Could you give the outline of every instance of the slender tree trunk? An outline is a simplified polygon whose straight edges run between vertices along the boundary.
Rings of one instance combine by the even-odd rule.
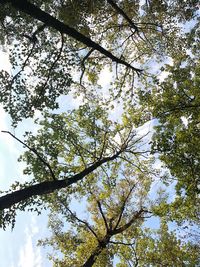
[[[125,66],[130,68],[135,71],[139,74],[141,71],[141,69],[135,68],[125,61],[113,55],[112,53],[105,49],[97,43],[93,41],[89,38],[82,34],[76,30],[63,23],[47,13],[43,11],[39,8],[26,0],[12,0],[2,1],[0,0],[0,3],[4,3],[6,2],[11,3],[12,6],[18,10],[21,11],[42,22],[46,25],[55,29],[64,34],[66,34],[79,41],[86,45],[86,46],[91,47],[95,50],[99,51],[102,54],[109,58],[113,61],[120,64],[125,65]]]
[[[103,158],[81,172],[75,175],[70,178],[68,178],[61,180],[47,181],[36,184],[23,189],[18,190],[0,197],[0,210],[2,210],[10,207],[15,204],[25,200],[34,196],[38,196],[48,194],[53,192],[62,188],[65,188],[81,180],[100,166],[105,163],[113,160],[118,157],[118,155],[122,152],[120,151],[111,157],[109,157]]]

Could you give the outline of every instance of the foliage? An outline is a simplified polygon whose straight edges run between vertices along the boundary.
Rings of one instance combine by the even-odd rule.
[[[171,173],[170,180],[176,181],[176,191],[178,195],[173,205],[176,211],[179,206],[182,216],[190,217],[198,219],[199,215],[199,194],[200,190],[199,171],[199,112],[199,74],[200,74],[198,53],[196,54],[198,43],[198,29],[197,31],[196,40],[192,39],[189,41],[193,42],[191,49],[192,55],[177,56],[174,60],[174,64],[166,66],[164,70],[169,74],[163,81],[157,81],[157,84],[152,84],[151,92],[145,93],[144,90],[141,94],[141,99],[146,98],[153,117],[158,119],[158,123],[155,127],[155,133],[153,137],[152,146],[153,151],[159,152],[161,160]]]
[[[116,179],[115,185],[111,184],[112,172],[109,175],[108,179],[102,182],[101,172],[95,177],[95,181],[91,182],[87,185],[89,192],[86,199],[79,198],[79,203],[76,203],[76,212],[71,211],[70,204],[70,199],[65,199],[55,198],[51,206],[52,211],[49,222],[49,226],[52,233],[51,237],[39,241],[39,244],[45,246],[49,245],[53,248],[53,252],[49,253],[49,259],[57,266],[114,266],[114,262],[118,267],[135,266],[172,266],[197,266],[199,259],[199,248],[197,244],[186,241],[184,242],[177,238],[176,234],[168,230],[168,226],[164,218],[161,221],[160,228],[154,229],[145,226],[148,222],[148,218],[154,216],[149,205],[148,194],[152,179],[137,169],[133,173],[133,167],[129,173],[126,167],[126,171]],[[87,202],[87,211],[80,212],[80,205],[82,211]],[[139,212],[143,206],[143,212],[139,213]],[[83,216],[88,219],[82,219]],[[74,198],[72,196],[72,204]]]
[[[41,196],[43,201],[49,203],[52,197],[51,193],[65,196],[71,192],[77,191],[77,194],[85,194],[85,188],[83,179],[87,176],[87,181],[92,181],[97,173],[100,166],[104,171],[103,177],[112,170],[117,176],[120,171],[120,166],[136,166],[148,174],[147,168],[140,166],[140,158],[149,152],[143,149],[142,136],[137,135],[133,124],[127,119],[117,123],[109,120],[107,111],[99,106],[91,106],[87,104],[81,106],[76,110],[58,114],[44,113],[44,119],[39,122],[39,127],[38,134],[34,136],[31,132],[26,132],[24,142],[15,137],[19,141],[28,149],[20,158],[19,161],[25,161],[27,166],[24,170],[24,175],[33,175],[34,178],[30,184],[21,184],[13,185],[10,192],[5,192],[0,198],[0,210],[9,209],[8,214],[14,209],[20,209],[22,203],[22,209],[38,201],[41,206]],[[2,216],[5,220],[4,225],[6,224],[6,216]],[[40,201],[35,197],[40,196]],[[82,181],[81,185],[78,181]]]
[[[167,56],[174,56],[174,51],[178,50],[181,55],[185,48],[185,35],[182,31],[181,27],[177,26],[177,22],[186,23],[197,16],[198,1],[191,1],[188,9],[188,3],[181,1],[166,2],[162,1],[148,1],[144,4],[137,1],[117,1],[115,6],[113,1],[86,0],[82,1],[50,1],[31,1],[35,6],[44,10],[47,14],[51,14],[52,22],[56,18],[66,25],[74,29],[79,33],[83,34],[79,41],[50,27],[35,19],[34,13],[30,10],[29,15],[20,12],[28,1],[23,0],[18,5],[18,1],[4,1],[2,8],[1,24],[3,41],[6,45],[9,52],[12,69],[11,73],[3,71],[0,76],[1,88],[1,94],[0,101],[12,117],[14,125],[23,118],[34,116],[35,110],[41,110],[45,107],[53,109],[58,107],[57,97],[72,91],[76,94],[83,93],[88,99],[97,93],[99,75],[105,66],[113,72],[113,79],[108,86],[109,94],[108,100],[118,97],[122,97],[130,102],[135,101],[134,90],[136,75],[140,73],[134,66],[141,66],[140,69],[146,69],[151,61],[161,62]],[[86,37],[93,41],[89,47],[81,44]],[[75,77],[74,70],[80,73],[79,77]],[[104,51],[100,47],[105,47]],[[100,99],[101,94],[97,94]]]
[[[132,246],[133,247],[123,249],[120,253],[120,256],[122,260],[122,263],[117,264],[117,267],[136,266],[198,266],[199,258],[199,250],[198,246],[187,241],[184,242],[177,238],[176,234],[170,231],[165,221],[161,221],[160,228],[153,231],[147,228],[137,238]]]
[[[123,171],[118,171],[118,177],[116,177],[116,172],[115,168],[108,172],[106,177],[101,169],[94,178],[85,184],[85,187],[88,192],[85,200],[79,197],[80,205],[84,207],[84,202],[87,203],[87,209],[89,213],[86,220],[80,219],[77,214],[71,211],[70,206],[70,198],[74,204],[72,194],[68,200],[59,197],[54,199],[54,203],[51,204],[52,214],[50,218],[50,225],[53,235],[52,237],[40,242],[44,245],[51,244],[55,250],[55,256],[50,256],[56,266],[91,266],[92,259],[95,266],[112,266],[114,255],[118,252],[120,243],[129,241],[135,238],[144,220],[145,216],[148,212],[144,207],[148,205],[148,200],[147,196],[151,182],[151,176],[138,170],[137,166],[134,168],[128,165],[119,167],[119,163],[115,161],[116,169],[122,168]],[[69,231],[65,232],[65,220],[70,226]],[[58,251],[62,252],[63,258],[56,257]],[[59,212],[61,216],[59,220],[58,216]],[[84,215],[79,212],[80,216]],[[66,241],[69,244],[66,246]]]
[[[31,176],[31,181],[23,183],[16,181],[7,192],[1,192],[0,201],[0,226],[4,228],[9,224],[14,225],[17,211],[27,209],[40,213],[42,208],[48,208],[51,212],[49,225],[53,236],[44,240],[40,244],[53,246],[54,256],[49,256],[56,266],[112,266],[116,263],[118,267],[135,266],[198,266],[198,253],[199,245],[188,238],[180,240],[175,230],[171,232],[169,222],[197,226],[199,218],[200,162],[199,139],[199,88],[200,84],[199,49],[199,4],[197,0],[183,1],[153,1],[73,0],[51,1],[2,0],[0,4],[0,41],[1,45],[9,54],[12,70],[0,72],[0,102],[11,117],[15,127],[24,118],[34,117],[36,111],[40,111],[42,119],[34,122],[39,129],[36,135],[29,131],[24,132],[24,142],[11,133],[4,130],[24,146],[27,151],[18,159],[27,163],[23,174]],[[82,102],[77,109],[67,111],[58,109],[67,105],[65,96],[70,94],[75,97],[80,97]],[[82,203],[80,210],[86,207],[86,217],[82,219],[83,214],[74,212],[72,208],[75,200]],[[109,72],[111,78],[105,87],[102,86],[102,75],[104,71]],[[155,229],[148,225],[150,217],[159,219],[159,227]],[[111,116],[118,108],[123,110],[117,119]],[[174,184],[176,192],[170,199],[166,193],[172,189]],[[157,183],[162,187],[159,192],[154,191]],[[55,256],[58,251],[62,253],[63,258]],[[155,127],[151,129],[150,120]],[[162,164],[160,170],[156,165]]]

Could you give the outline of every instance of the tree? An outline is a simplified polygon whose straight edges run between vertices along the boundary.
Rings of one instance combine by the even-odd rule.
[[[148,224],[148,218],[153,216],[149,192],[153,177],[132,166],[126,166],[124,173],[116,177],[116,172],[110,173],[102,180],[102,171],[98,172],[93,181],[85,184],[87,200],[79,196],[79,205],[83,211],[83,204],[86,200],[87,206],[87,211],[75,213],[70,209],[70,198],[73,202],[74,196],[66,199],[62,196],[58,196],[54,198],[51,205],[51,213],[49,224],[52,234],[52,236],[40,241],[39,244],[45,246],[49,246],[54,250],[49,253],[49,257],[53,262],[55,266],[97,266],[114,266],[114,262],[118,267],[135,266],[196,266],[199,260],[198,251],[198,245],[186,241],[184,242],[177,238],[176,234],[169,231],[167,224],[163,217],[159,229],[144,226]],[[88,218],[83,220],[80,216],[86,218]],[[75,210],[79,211],[80,207]]]
[[[61,250],[64,258],[60,259],[56,256],[52,258],[56,266],[111,266],[115,255],[117,254],[120,245],[124,246],[134,240],[145,218],[149,216],[149,211],[144,207],[148,205],[147,197],[151,183],[152,178],[147,172],[143,172],[137,166],[133,167],[130,163],[123,163],[115,162],[112,168],[105,174],[106,170],[99,170],[93,178],[93,180],[85,183],[83,196],[86,196],[89,214],[87,220],[80,219],[77,214],[71,211],[70,206],[71,194],[69,200],[62,196],[57,196],[50,205],[53,215],[50,219],[50,223],[53,233],[52,238],[46,240],[42,244],[50,244],[57,250]],[[66,219],[71,227],[67,233],[61,229]],[[80,204],[84,200],[79,196]],[[62,218],[57,220],[59,212]],[[55,255],[58,253],[55,250]]]
[[[22,210],[32,203],[37,203],[37,196],[46,196],[48,200],[48,194],[75,184],[87,176],[91,175],[100,167],[108,163],[107,169],[112,168],[112,162],[121,157],[125,160],[131,160],[131,158],[144,153],[137,150],[136,144],[141,140],[141,137],[137,137],[133,125],[126,120],[121,123],[114,123],[108,119],[108,113],[100,107],[91,107],[87,104],[82,106],[77,110],[68,113],[56,114],[45,113],[44,120],[38,124],[42,127],[37,136],[33,136],[30,132],[26,133],[27,139],[24,143],[12,135],[16,139],[22,143],[28,149],[20,160],[25,160],[28,167],[24,170],[24,174],[33,174],[33,181],[22,184],[17,181],[6,194],[0,197],[1,221],[2,226],[5,227],[6,223],[14,221],[17,208]]]
[[[199,249],[198,245],[188,241],[177,238],[176,233],[169,230],[166,222],[162,218],[161,220],[160,227],[157,229],[146,228],[136,239],[133,245],[125,252],[125,250],[122,250],[120,255],[123,262],[117,265],[117,267],[134,266],[197,266],[199,261],[199,257],[198,253]]]
[[[28,46],[31,46],[27,55],[22,52],[22,55],[21,55],[14,51],[11,58],[13,65],[17,65],[16,60],[22,59],[21,69],[13,77],[9,77],[9,73],[2,72],[2,82],[3,80],[5,90],[2,95],[2,101],[5,107],[10,113],[15,122],[19,120],[22,117],[32,116],[35,108],[41,110],[46,106],[50,108],[54,108],[58,106],[55,102],[57,96],[63,93],[67,93],[70,89],[66,89],[71,85],[71,75],[69,74],[70,66],[76,64],[74,57],[77,55],[72,52],[72,59],[68,57],[70,51],[68,46],[64,46],[65,40],[63,34],[66,34],[71,37],[89,47],[100,52],[106,57],[117,63],[122,64],[140,74],[141,70],[132,66],[122,59],[117,57],[97,43],[92,40],[75,29],[60,21],[42,10],[36,6],[27,1],[2,1],[3,4],[10,3],[15,8],[20,11],[22,11],[31,16],[32,19],[36,19],[45,24],[38,26],[31,36],[24,33],[17,33],[17,37],[26,37],[28,40]],[[33,67],[33,73],[40,72],[37,76],[39,80],[38,84],[33,90],[31,76],[30,72],[23,77],[21,74],[28,66],[30,61],[35,57],[38,59],[38,55],[42,55],[41,65]],[[43,33],[43,38],[46,38],[44,31],[46,27],[51,27],[59,33],[53,35],[54,44],[51,46],[51,33],[44,46],[46,52],[49,47],[51,53],[47,53],[47,57],[43,59],[44,51],[37,45],[38,41],[38,34]],[[28,18],[28,27],[33,28],[33,21]],[[22,51],[27,48],[27,42],[22,41]],[[21,99],[20,110],[16,103]],[[2,18],[6,20],[6,12],[8,8],[6,5],[5,10],[5,17]],[[62,70],[61,71],[57,63],[62,64]],[[58,42],[61,43],[59,49],[56,48]],[[19,22],[17,17],[16,22],[17,24]],[[65,61],[67,62],[64,64],[60,63]],[[46,81],[41,83],[41,79]],[[18,47],[19,44],[13,44]],[[22,26],[19,24],[18,29]],[[53,53],[54,50],[59,52]],[[29,44],[31,40],[32,45]],[[9,31],[9,26],[7,31]],[[23,59],[25,57],[25,62]]]
[[[25,209],[36,210],[39,214],[41,208],[49,208],[59,216],[60,211],[71,222],[76,232],[63,233],[59,231],[60,221],[52,221],[52,228],[57,231],[49,243],[55,242],[57,235],[62,239],[57,248],[64,251],[65,259],[58,264],[93,266],[112,265],[112,257],[117,256],[120,261],[119,266],[152,266],[160,266],[161,262],[166,266],[188,264],[193,265],[197,263],[196,247],[191,243],[183,244],[167,228],[168,221],[175,221],[180,224],[189,220],[196,223],[199,216],[198,194],[199,190],[199,151],[198,147],[199,101],[198,91],[199,83],[199,60],[198,55],[199,27],[198,1],[180,1],[129,1],[70,0],[60,1],[52,1],[0,0],[2,11],[0,17],[2,33],[0,40],[2,45],[6,44],[9,50],[12,67],[11,73],[1,71],[0,76],[1,93],[0,101],[12,117],[14,127],[22,118],[33,117],[36,110],[43,111],[43,120],[38,123],[40,128],[36,137],[30,132],[25,132],[25,141],[20,140],[10,132],[4,131],[27,148],[27,152],[19,158],[28,164],[23,174],[33,175],[33,180],[22,184],[18,181],[0,197],[0,224],[4,229],[10,222],[14,227],[16,211]],[[176,180],[176,194],[172,201],[166,196],[158,198],[157,202],[149,203],[146,198],[150,191],[151,180],[156,173],[150,167],[151,153],[157,155],[171,173],[167,176],[160,173],[160,184],[167,183]],[[93,219],[88,221],[80,219],[69,207],[71,199],[74,195],[79,198],[83,197],[87,199]],[[78,109],[62,114],[59,109],[59,96],[63,97],[73,90],[75,96],[82,95],[84,104]],[[142,233],[145,214],[153,214],[163,219],[160,229],[156,232],[150,230]],[[153,139],[138,136],[139,128],[152,118],[157,120]],[[109,119],[109,112],[116,102],[123,102],[124,111],[118,122]],[[103,91],[98,83],[101,72],[106,68],[114,75],[109,85]],[[67,238],[71,243],[68,251],[62,247]],[[75,262],[80,260],[79,249],[84,255],[85,262]],[[153,69],[152,64],[163,64],[158,71]],[[174,251],[169,253],[165,249],[173,245]],[[169,75],[164,81],[158,76],[163,74]],[[168,65],[164,62],[166,58],[174,63]],[[189,23],[191,28],[185,32],[183,30]],[[53,114],[47,109],[57,109]],[[144,258],[142,248],[147,250]],[[131,206],[132,201],[138,205]],[[90,250],[85,250],[86,245]],[[84,237],[87,242],[83,243]]]
[[[141,93],[141,99],[145,96],[149,106],[149,111],[152,110],[152,116],[158,120],[158,124],[155,128],[155,132],[152,143],[152,150],[156,151],[160,153],[160,158],[164,165],[170,170],[171,174],[166,180],[166,182],[172,180],[176,181],[176,187],[177,197],[173,207],[176,213],[177,206],[181,212],[180,216],[184,216],[199,219],[199,194],[200,190],[199,171],[199,122],[199,84],[199,59],[197,52],[199,45],[198,29],[199,23],[197,23],[192,33],[188,34],[188,47],[190,47],[191,55],[178,55],[174,60],[174,64],[166,66],[165,70],[169,75],[162,81],[157,81],[157,84],[153,83],[151,93]],[[187,211],[185,214],[184,210],[187,206]]]
[[[0,99],[6,109],[12,116],[14,125],[23,118],[33,116],[35,110],[41,110],[45,107],[53,109],[58,107],[58,96],[68,94],[70,90],[78,94],[83,93],[90,98],[96,91],[99,74],[106,64],[114,73],[115,78],[109,86],[110,98],[122,97],[126,99],[134,100],[134,79],[138,80],[136,74],[140,74],[143,67],[136,68],[153,57],[159,61],[165,56],[174,56],[173,51],[177,49],[181,52],[184,48],[185,39],[179,27],[175,26],[177,21],[186,23],[195,17],[198,6],[198,1],[191,1],[189,10],[186,2],[173,1],[173,5],[163,2],[148,1],[143,5],[137,1],[133,2],[125,1],[87,1],[61,1],[56,2],[48,0],[44,3],[38,0],[32,2],[16,1],[1,1],[2,13],[1,20],[2,38],[10,49],[10,60],[13,66],[12,74],[3,71],[0,78],[2,90]],[[79,79],[73,77],[74,69],[81,73]]]

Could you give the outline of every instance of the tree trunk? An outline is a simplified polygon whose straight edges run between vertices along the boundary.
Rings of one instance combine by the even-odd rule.
[[[13,205],[34,196],[38,196],[48,194],[53,192],[56,190],[67,187],[74,183],[79,182],[77,181],[81,180],[100,166],[105,163],[113,160],[118,157],[118,155],[122,152],[120,151],[114,155],[110,157],[107,157],[103,158],[81,172],[69,178],[62,180],[47,181],[36,184],[23,189],[18,190],[0,197],[0,210],[4,209],[9,208]]]
[[[108,245],[110,241],[111,235],[106,235],[104,238],[95,249],[87,260],[81,267],[89,267],[94,266],[92,265],[96,262],[97,258],[106,247]]]
[[[82,266],[83,267],[89,267],[93,266],[93,265],[95,262],[98,256],[100,255],[104,248],[100,246],[98,246],[93,252],[87,260]]]

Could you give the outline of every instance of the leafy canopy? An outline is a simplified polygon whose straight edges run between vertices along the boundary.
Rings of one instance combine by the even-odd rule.
[[[170,221],[181,223],[197,223],[199,218],[199,76],[199,1],[128,1],[71,0],[59,1],[47,1],[5,0],[0,2],[1,7],[0,20],[0,44],[8,51],[12,70],[0,72],[0,101],[7,112],[11,115],[14,127],[24,118],[33,117],[38,109],[42,114],[42,120],[35,122],[39,128],[37,136],[27,130],[24,142],[8,132],[13,137],[28,149],[18,160],[27,162],[24,174],[31,175],[31,181],[25,183],[15,182],[9,190],[0,197],[0,224],[4,229],[10,222],[14,227],[16,211],[27,209],[40,213],[41,207],[47,207],[51,210],[50,223],[52,237],[40,242],[45,245],[51,245],[57,251],[61,251],[64,258],[50,257],[56,266],[113,266],[116,262],[119,267],[134,266],[198,266],[198,246],[189,239],[182,241],[167,228]],[[67,94],[82,98],[83,103],[79,108],[66,112],[61,112],[59,108],[65,106]],[[85,202],[88,217],[83,219],[72,210],[71,206],[75,198]],[[170,183],[175,181],[176,192],[172,199],[155,191],[156,181],[167,190],[171,190]],[[145,123],[151,121],[155,122],[153,137],[140,135],[141,127],[147,127]],[[169,175],[157,172],[151,154],[158,158],[165,168],[169,170]],[[118,121],[111,119],[111,110],[119,106],[124,110]],[[161,219],[157,230],[147,226],[149,217]],[[112,77],[103,89],[101,78],[103,71],[107,71]]]

